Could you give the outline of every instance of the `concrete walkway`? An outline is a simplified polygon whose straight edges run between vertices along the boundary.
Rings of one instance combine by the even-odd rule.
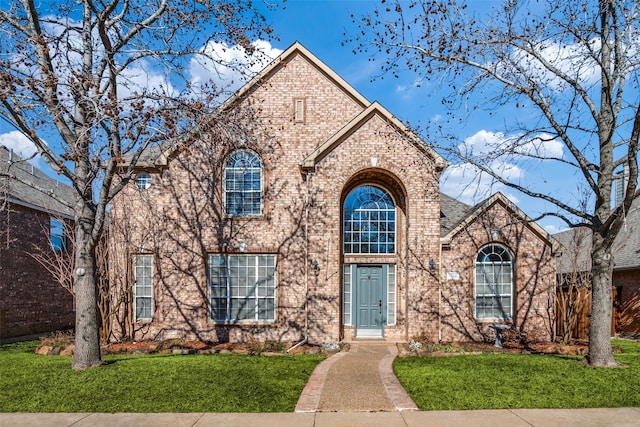
[[[237,427],[251,426],[270,427],[292,426],[301,427],[349,426],[354,427],[404,427],[433,426],[454,427],[459,426],[490,427],[561,427],[640,426],[640,408],[588,409],[560,409],[542,410],[536,409],[453,411],[419,411],[393,374],[392,363],[397,354],[396,346],[388,343],[374,344],[351,344],[350,351],[335,354],[318,365],[312,374],[298,402],[295,413],[239,414],[217,413],[115,413],[56,413],[52,414],[0,413],[0,427],[24,426],[53,427],[118,427],[122,426],[153,427],[173,426],[180,427],[232,426]]]
[[[410,398],[393,373],[392,364],[394,359],[397,355],[397,348],[394,344],[384,343],[371,343],[363,344],[358,343],[350,345],[350,351],[338,353],[325,360],[315,369],[302,393],[295,410],[296,413],[315,412],[349,412],[358,411],[369,412],[417,410],[417,406]]]

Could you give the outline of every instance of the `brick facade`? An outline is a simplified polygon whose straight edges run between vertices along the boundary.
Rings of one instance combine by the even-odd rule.
[[[441,334],[453,340],[461,336],[443,329],[441,288],[438,271],[431,271],[430,262],[441,263],[439,179],[445,162],[379,105],[368,102],[301,46],[295,44],[225,107],[234,113],[234,124],[240,131],[230,134],[213,129],[183,150],[170,150],[139,167],[151,175],[153,184],[146,190],[138,190],[132,182],[111,203],[110,270],[114,300],[122,302],[114,326],[115,338],[146,339],[184,338],[217,341],[273,340],[296,341],[306,337],[314,343],[354,338],[358,328],[345,323],[343,265],[392,265],[395,270],[395,324],[384,327],[384,339],[405,341],[421,335],[437,341]],[[227,324],[210,320],[208,262],[210,254],[273,254],[277,256],[276,320],[272,322],[243,322]],[[396,206],[395,250],[393,254],[355,255],[343,254],[343,204],[350,191],[364,184],[380,187],[391,196]],[[540,256],[546,262],[550,256],[548,241],[521,228],[505,235],[518,257],[518,289],[524,302],[517,312],[525,328],[544,327],[544,321],[542,289],[555,275],[544,265],[537,275],[532,272]],[[235,149],[252,149],[263,161],[263,214],[249,218],[231,218],[224,215],[223,170],[224,158]],[[134,254],[153,255],[153,321],[135,322],[133,312],[133,278],[131,260]],[[474,256],[461,233],[452,243]],[[479,334],[469,334],[465,339],[482,339]]]
[[[73,328],[75,317],[73,298],[42,265],[35,261],[31,255],[37,252],[43,253],[52,251],[49,240],[50,215],[34,209],[9,203],[0,212],[0,295],[1,299],[0,310],[0,339],[39,334],[65,329]]]

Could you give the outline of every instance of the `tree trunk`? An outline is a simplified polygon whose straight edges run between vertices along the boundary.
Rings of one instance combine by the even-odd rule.
[[[97,310],[97,274],[95,248],[92,239],[91,231],[94,221],[92,209],[82,202],[78,203],[83,203],[82,210],[83,215],[78,218],[76,226],[76,249],[74,276],[76,303],[75,349],[73,354],[72,369],[79,370],[95,367],[102,364],[100,352],[99,330]]]
[[[613,356],[611,342],[612,294],[611,290],[613,266],[611,255],[611,248],[603,244],[603,239],[598,233],[594,232],[593,237],[592,270],[592,308],[590,322],[588,355],[586,357],[588,363],[592,366],[610,367],[618,365]]]

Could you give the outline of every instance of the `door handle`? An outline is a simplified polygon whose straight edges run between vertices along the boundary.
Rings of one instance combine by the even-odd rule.
[[[379,311],[381,315],[382,313],[382,301],[380,298],[379,303]]]

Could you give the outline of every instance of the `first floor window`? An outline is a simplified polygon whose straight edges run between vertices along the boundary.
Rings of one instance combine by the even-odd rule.
[[[133,258],[133,270],[135,282],[134,287],[134,305],[135,321],[150,321],[153,317],[153,259],[152,255],[135,255]]]
[[[513,287],[512,258],[508,250],[501,245],[491,244],[481,249],[476,257],[475,268],[475,317],[479,320],[487,320],[496,319],[504,320],[512,318],[512,299]]]
[[[65,247],[66,240],[65,242],[64,224],[62,221],[55,218],[50,218],[50,240],[51,248],[55,251],[64,251]]]
[[[209,267],[211,319],[222,322],[255,321],[275,321],[276,255],[209,255]]]

